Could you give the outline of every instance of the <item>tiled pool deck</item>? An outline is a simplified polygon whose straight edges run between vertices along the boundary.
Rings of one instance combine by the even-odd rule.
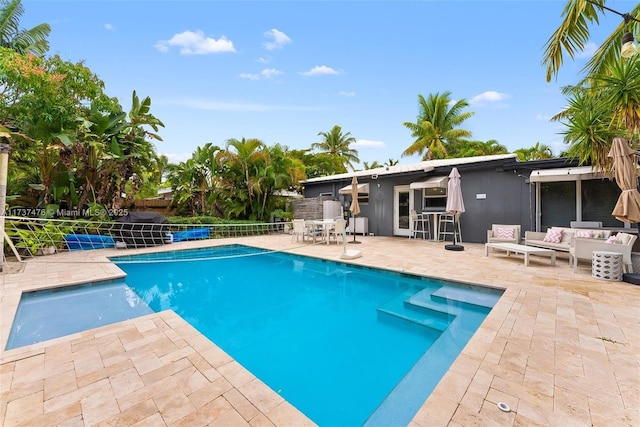
[[[483,245],[465,243],[465,252],[444,251],[443,244],[403,238],[357,236],[361,244],[348,246],[363,251],[362,258],[346,262],[504,288],[504,295],[412,421],[411,427],[454,426],[640,426],[640,286],[592,279],[588,264],[573,273],[565,256],[559,255],[556,266],[551,266],[548,258],[533,258],[529,267],[525,267],[521,255],[492,254],[485,258]],[[307,418],[172,312],[164,312],[18,349],[0,352],[0,426],[77,426],[100,425],[157,426],[167,425],[292,426],[313,425]],[[122,276],[120,269],[106,262],[105,256],[120,255],[134,251],[102,250],[61,254],[29,260],[19,273],[2,275],[0,346],[4,349],[21,291],[106,279]],[[210,241],[205,244],[241,243],[279,249],[291,248],[294,253],[338,260],[343,247],[335,245],[300,246],[287,235],[256,239],[248,238]],[[187,242],[148,250],[175,249],[202,246],[204,242]],[[509,404],[511,412],[500,411],[497,402]]]

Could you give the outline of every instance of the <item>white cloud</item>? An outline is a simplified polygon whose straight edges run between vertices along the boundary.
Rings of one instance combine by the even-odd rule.
[[[283,72],[278,70],[274,68],[270,68],[272,69],[266,69],[262,70],[261,74],[263,77],[268,79],[273,77],[279,75],[283,74]]]
[[[351,145],[352,147],[359,148],[385,148],[386,146],[384,142],[382,141],[371,140],[361,139],[357,139],[355,143]]]
[[[588,41],[585,45],[583,50],[576,55],[577,57],[582,58],[591,58],[598,48],[598,47],[595,43]]]
[[[245,79],[252,80],[259,80],[260,78],[260,74],[241,73],[238,77]]]
[[[535,120],[545,121],[549,121],[551,119],[550,116],[545,115],[537,113],[535,117],[537,119]]]
[[[340,90],[339,95],[347,97],[353,97],[357,94],[353,91],[341,91]]]
[[[107,23],[103,25],[106,30],[114,30],[114,28],[112,24],[108,23]]]
[[[265,42],[264,46],[267,50],[271,50],[282,49],[284,46],[292,41],[286,34],[276,29],[272,29],[264,33],[265,37],[272,39],[272,41]]]
[[[266,57],[258,57],[260,58],[256,59],[256,62],[260,63],[265,64],[269,62],[270,62],[270,58]]]
[[[258,74],[242,73],[238,77],[252,80],[269,79],[275,76],[283,74],[283,72],[273,68],[269,69],[264,69]]]
[[[495,91],[486,91],[474,97],[469,100],[469,104],[479,106],[485,105],[488,103],[499,103],[506,100],[506,99],[510,98],[510,95],[502,93]]]
[[[304,72],[300,72],[299,74],[306,76],[327,75],[335,75],[339,74],[339,72],[330,67],[328,67],[324,65],[320,66],[316,66],[311,69],[311,70]]]
[[[176,34],[169,40],[160,40],[154,47],[162,52],[167,52],[171,46],[176,46],[180,47],[180,54],[185,55],[200,55],[227,52],[236,52],[232,41],[228,40],[225,36],[221,36],[218,40],[205,36],[202,31],[191,32],[193,31],[184,31],[184,32]]]
[[[175,164],[186,161],[187,160],[192,157],[192,153],[178,153],[180,154],[172,153],[161,153],[167,156],[167,157],[170,163],[174,163]]]

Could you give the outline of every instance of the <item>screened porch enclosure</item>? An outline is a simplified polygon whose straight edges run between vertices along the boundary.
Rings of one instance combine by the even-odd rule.
[[[612,216],[613,209],[621,192],[615,181],[607,179],[582,180],[553,182],[537,182],[538,194],[538,220],[537,229],[543,231],[552,226],[562,226],[569,227],[571,221],[597,221],[602,223],[603,227],[625,228],[629,226]]]

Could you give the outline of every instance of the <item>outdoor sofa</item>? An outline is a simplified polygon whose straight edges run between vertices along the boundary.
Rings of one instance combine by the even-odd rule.
[[[611,230],[591,229],[578,229],[566,227],[551,227],[545,232],[525,231],[525,245],[530,246],[534,246],[559,251],[570,252],[572,238],[576,237],[576,233],[580,236],[585,236],[590,235],[589,239],[598,239],[604,241],[611,235]],[[559,237],[559,241],[550,237]]]

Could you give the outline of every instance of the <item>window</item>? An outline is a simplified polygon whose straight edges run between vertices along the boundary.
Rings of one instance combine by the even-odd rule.
[[[446,205],[447,195],[447,189],[440,187],[435,187],[431,188],[423,188],[423,208],[427,210],[438,209],[444,209]]]
[[[547,230],[548,227],[555,226],[562,226],[569,227],[572,220],[576,220],[576,181],[565,181],[561,182],[540,182],[541,200],[541,230]]]
[[[611,180],[599,180],[590,180],[582,181],[581,186],[582,200],[581,198],[582,214],[582,221],[600,221],[604,227],[622,227],[623,223],[615,218],[612,214],[613,209],[617,202],[621,191],[615,181]]]

